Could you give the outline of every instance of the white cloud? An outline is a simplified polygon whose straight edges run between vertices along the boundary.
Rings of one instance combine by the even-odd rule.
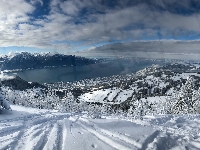
[[[60,6],[63,11],[64,12],[70,15],[72,15],[77,14],[77,13],[79,10],[77,6],[78,5],[74,5],[76,4],[72,1],[64,1],[64,2],[60,4]]]
[[[117,40],[124,40],[129,39],[140,40],[143,36],[151,38],[156,38],[158,35],[158,27],[160,30],[161,38],[171,38],[181,36],[184,34],[189,37],[191,32],[200,33],[200,19],[198,20],[199,13],[188,15],[176,14],[166,10],[167,11],[152,10],[147,4],[143,3],[127,7],[122,4],[118,7],[114,8],[103,7],[100,1],[86,0],[65,1],[57,0],[52,0],[49,6],[50,10],[49,14],[47,14],[40,19],[35,18],[34,21],[30,21],[34,17],[29,15],[35,11],[37,2],[43,5],[43,0],[33,0],[29,3],[25,2],[25,0],[15,0],[14,2],[2,0],[4,1],[0,1],[0,46],[23,46],[47,49],[51,49],[72,50],[73,48],[77,48],[77,45],[69,44],[77,41],[82,43],[82,46],[92,47],[94,44],[102,42],[108,42],[114,39]],[[155,4],[160,7],[166,8],[166,1],[159,1],[155,0]],[[86,7],[89,11],[85,14],[79,15],[80,11]],[[186,3],[182,6],[188,9]],[[61,41],[60,43],[54,44],[55,41]],[[97,13],[96,11],[101,12],[105,13]],[[123,9],[119,8],[123,6]]]
[[[31,0],[30,3],[34,5],[39,3],[42,7],[43,3],[43,0]]]
[[[15,78],[15,76],[11,76],[5,75],[2,71],[0,74],[0,81],[10,80]]]

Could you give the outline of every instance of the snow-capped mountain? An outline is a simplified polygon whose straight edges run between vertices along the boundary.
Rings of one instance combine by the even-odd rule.
[[[90,59],[82,57],[77,57],[73,55],[68,55],[58,54],[49,54],[51,53],[43,54],[33,54],[26,52],[20,52],[22,53],[17,53],[10,55],[6,57],[2,57],[0,58],[1,64],[1,70],[7,70],[26,69],[33,69],[49,67],[53,67],[72,66],[79,66],[97,63],[98,61],[99,60]]]

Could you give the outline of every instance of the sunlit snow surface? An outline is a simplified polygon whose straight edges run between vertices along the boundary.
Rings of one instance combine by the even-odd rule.
[[[90,119],[83,115],[72,115],[55,111],[41,110],[11,105],[13,111],[3,110],[0,115],[0,149],[8,149],[12,150],[17,149],[23,150],[24,149],[49,149],[56,150],[54,149],[67,150],[84,150],[82,149],[92,150],[96,149],[100,150],[104,149],[108,150],[117,149],[123,150],[130,149],[187,149],[200,149],[200,115],[173,115],[145,116],[143,120],[133,120],[132,122],[124,119],[118,119],[114,116],[110,117],[105,117],[101,119]]]

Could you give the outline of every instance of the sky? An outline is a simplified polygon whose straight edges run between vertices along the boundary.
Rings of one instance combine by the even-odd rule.
[[[22,51],[35,52],[43,52],[54,51],[62,53],[65,53],[90,49],[103,45],[120,42],[141,41],[146,41],[163,40],[161,41],[176,40],[187,41],[194,40],[198,41],[200,37],[200,0],[183,0],[179,1],[175,0],[122,0],[42,0],[16,0],[12,1],[4,0],[0,0],[0,54],[7,54],[11,51],[16,52]]]

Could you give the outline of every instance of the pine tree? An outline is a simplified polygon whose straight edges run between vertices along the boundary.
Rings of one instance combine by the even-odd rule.
[[[175,97],[174,105],[172,109],[172,113],[179,114],[196,113],[197,113],[196,106],[199,101],[199,97],[200,97],[197,91],[195,90],[194,85],[194,81],[195,81],[193,77],[191,76],[189,77],[188,77],[186,82],[182,87],[177,97]]]

